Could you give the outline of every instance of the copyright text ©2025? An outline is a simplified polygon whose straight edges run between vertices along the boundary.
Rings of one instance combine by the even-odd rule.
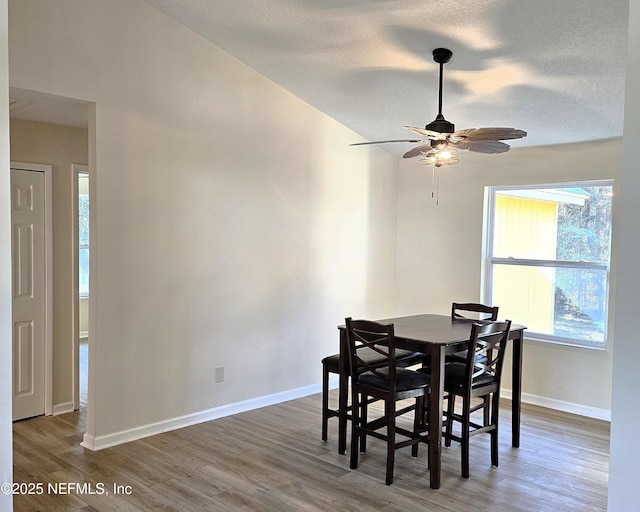
[[[0,485],[0,491],[2,494],[23,495],[41,495],[45,494],[56,495],[102,495],[107,496],[111,494],[120,495],[131,495],[133,492],[132,486],[118,483],[108,484],[100,482],[95,483],[85,482],[51,482],[47,483],[39,482],[28,482],[24,483],[4,483]]]

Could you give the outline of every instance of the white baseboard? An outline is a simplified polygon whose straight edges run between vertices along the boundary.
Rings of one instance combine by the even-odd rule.
[[[569,413],[596,419],[607,421],[611,422],[611,411],[607,409],[598,408],[575,403],[558,400],[526,393],[522,393],[522,402],[533,405],[544,407]],[[512,399],[512,390],[504,388],[501,392],[501,396],[507,399]]]
[[[312,385],[222,406],[123,431],[94,437],[85,433],[81,446],[93,451],[99,450],[173,430],[276,404],[311,395],[321,392],[321,384]],[[612,420],[610,410],[603,409],[552,399],[531,394],[522,393],[522,402],[587,417],[608,421]],[[54,405],[54,414],[73,411],[73,403]],[[503,389],[500,394],[507,399],[511,399],[513,393],[508,389]],[[331,388],[335,387],[337,383],[331,382]]]
[[[307,396],[321,392],[321,384],[315,384],[304,387],[218,407],[203,411],[150,424],[111,434],[95,436],[90,436],[85,433],[81,446],[90,450],[95,451],[158,434],[181,428],[272,405]]]
[[[57,415],[69,413],[74,411],[74,406],[73,402],[65,402],[67,403],[62,403],[56,404],[53,406],[52,415]]]

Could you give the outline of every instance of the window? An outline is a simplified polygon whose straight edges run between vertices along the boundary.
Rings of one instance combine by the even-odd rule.
[[[500,316],[528,326],[527,338],[592,347],[604,347],[607,340],[607,319],[611,230],[612,181],[542,185],[523,187],[489,187],[485,252],[484,293],[486,302],[500,307]]]
[[[78,173],[78,232],[79,254],[79,293],[80,297],[89,297],[89,175],[84,173]]]

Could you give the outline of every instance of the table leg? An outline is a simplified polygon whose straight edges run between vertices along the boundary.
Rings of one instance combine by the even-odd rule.
[[[339,367],[339,400],[338,409],[339,413],[338,420],[339,424],[338,429],[338,451],[340,455],[346,453],[347,421],[348,393],[347,357],[348,359],[346,333],[345,329],[340,329],[340,343],[339,348],[340,352]]]
[[[442,345],[433,345],[430,356],[431,362],[431,378],[428,410],[429,410],[428,426],[429,434],[429,442],[428,449],[430,480],[430,487],[434,489],[440,488],[441,484],[441,463],[443,416],[443,405],[444,373],[445,357]]]
[[[523,352],[524,330],[519,330],[517,337],[513,338],[512,371],[512,446],[516,448],[520,447],[521,392],[522,386],[522,362]]]

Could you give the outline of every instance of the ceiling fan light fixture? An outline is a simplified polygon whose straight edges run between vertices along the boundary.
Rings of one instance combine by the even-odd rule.
[[[439,151],[438,156],[441,160],[446,161],[451,160],[452,156],[452,153],[448,150],[444,149],[446,150]]]
[[[419,163],[423,165],[428,165],[436,167],[440,167],[444,165],[452,165],[458,163],[457,151],[445,148],[440,150],[431,150],[427,152],[423,152],[419,157]]]

